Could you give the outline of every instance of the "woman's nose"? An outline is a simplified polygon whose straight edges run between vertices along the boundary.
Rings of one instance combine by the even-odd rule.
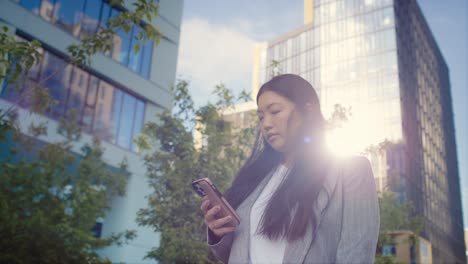
[[[270,118],[264,117],[263,121],[262,122],[262,126],[264,130],[268,132],[273,126],[271,121]]]

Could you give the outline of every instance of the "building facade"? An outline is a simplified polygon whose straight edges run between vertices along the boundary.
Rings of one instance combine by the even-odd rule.
[[[465,241],[465,245],[467,245],[468,243],[468,229],[465,229],[464,232]],[[467,249],[466,254],[468,257],[468,251]]]
[[[41,43],[43,57],[39,64],[35,66],[24,74],[18,85],[27,93],[37,82],[49,89],[50,96],[59,102],[43,115],[30,115],[27,109],[30,105],[27,96],[18,97],[12,86],[6,83],[0,84],[0,108],[7,108],[13,105],[19,106],[18,110],[20,125],[26,134],[30,121],[47,122],[49,133],[47,137],[40,139],[46,142],[52,142],[62,139],[56,132],[59,118],[66,116],[73,109],[76,118],[84,132],[82,139],[74,148],[77,154],[84,143],[91,142],[93,136],[99,136],[105,149],[103,158],[109,166],[116,167],[124,157],[128,160],[130,176],[125,197],[115,199],[106,218],[100,221],[99,233],[103,237],[128,229],[136,229],[138,237],[127,245],[105,248],[99,253],[115,262],[143,263],[145,254],[152,248],[158,246],[159,236],[149,228],[138,226],[135,220],[137,211],[147,205],[146,195],[151,191],[147,183],[144,165],[132,139],[139,134],[144,122],[156,120],[156,114],[171,107],[172,99],[170,87],[175,81],[182,13],[183,0],[159,0],[159,16],[151,22],[143,19],[140,26],[134,26],[128,35],[121,31],[112,38],[112,50],[106,54],[98,54],[93,57],[90,65],[85,67],[73,66],[67,63],[67,47],[86,37],[91,36],[98,30],[106,27],[105,21],[132,6],[133,0],[125,1],[123,6],[112,7],[107,0],[5,0],[0,2],[0,25],[8,27],[19,40],[28,41],[35,39]],[[145,23],[150,23],[164,34],[157,46],[153,41],[143,42],[139,52],[133,52],[137,42],[135,38],[141,31]]]
[[[412,231],[405,230],[390,232],[389,234],[395,242],[395,244],[385,245],[381,253],[385,256],[393,256],[401,263],[417,263],[432,264],[432,250],[431,243],[422,237],[417,236],[416,237]]]
[[[377,189],[381,191],[397,179],[401,199],[407,199],[413,203],[417,214],[423,216],[425,222],[420,236],[432,243],[432,255],[434,263],[466,263],[459,175],[458,171],[449,75],[449,70],[416,0],[304,0],[304,25],[297,29],[266,43],[259,44],[256,49],[252,93],[254,99],[261,84],[277,73],[294,73],[300,75],[310,82],[318,92],[324,117],[329,117],[337,104],[351,109],[351,116],[341,133],[333,142],[336,148],[358,151],[390,141],[393,146],[380,153],[376,150],[370,157],[376,179]]]

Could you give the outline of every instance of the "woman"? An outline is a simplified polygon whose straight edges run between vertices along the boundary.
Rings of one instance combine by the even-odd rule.
[[[322,115],[317,95],[311,85],[298,75],[284,74],[275,77],[261,87],[257,95],[258,115],[260,131],[250,158],[239,172],[225,196],[241,218],[241,223],[234,228],[227,225],[232,219],[217,216],[217,207],[210,206],[210,201],[205,199],[201,206],[208,229],[208,243],[211,250],[218,259],[227,263],[373,263],[380,221],[377,194],[370,164],[365,157],[352,157],[345,159],[336,159],[327,154],[324,144],[325,121]]]

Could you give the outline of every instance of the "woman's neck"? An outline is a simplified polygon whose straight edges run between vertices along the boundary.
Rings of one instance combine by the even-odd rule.
[[[292,163],[293,159],[292,155],[290,154],[285,153],[281,162],[282,165],[286,167],[290,167]]]

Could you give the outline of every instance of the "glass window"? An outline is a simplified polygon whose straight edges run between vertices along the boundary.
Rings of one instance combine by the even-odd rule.
[[[336,22],[329,24],[329,35],[330,39],[328,40],[333,41],[334,41],[338,39],[338,27],[337,22]]]
[[[116,31],[116,35],[114,35],[112,53],[112,58],[116,60],[125,65],[129,64],[128,63],[130,47],[131,38],[130,37],[132,33],[126,34],[122,29]],[[120,11],[116,10],[118,9],[113,8],[111,12],[111,16],[114,17],[118,15]]]
[[[366,45],[365,46],[366,50],[366,54],[371,54],[375,53],[376,49],[376,35],[374,34],[369,34],[365,36]]]
[[[308,50],[312,49],[314,45],[313,44],[313,30],[308,30],[306,33],[306,45],[305,49]]]
[[[292,56],[293,53],[292,48],[292,39],[288,39],[287,42],[287,50],[286,57],[288,57],[288,58]]]
[[[41,68],[40,78],[42,82],[43,87],[49,89],[49,94],[52,99],[56,100],[56,104],[53,105],[50,113],[55,117],[60,116],[64,114],[68,93],[70,83],[70,79],[73,66],[67,64],[64,60],[50,53],[45,53],[43,58],[43,62]]]
[[[313,21],[314,25],[320,25],[321,23],[321,6],[317,6],[319,7],[315,7],[313,17]]]
[[[347,36],[351,37],[355,35],[356,33],[356,27],[355,25],[356,23],[353,17],[349,17],[349,18],[345,20],[345,29],[347,32]]]
[[[314,46],[319,46],[320,44],[320,36],[321,32],[320,27],[316,27],[318,28],[315,28],[313,32],[314,34],[313,38],[314,40]]]
[[[383,27],[389,27],[394,25],[393,12],[393,7],[389,7],[389,8],[382,9],[384,10],[379,12],[381,12],[381,17],[380,26]]]
[[[329,21],[333,21],[336,20],[337,16],[336,17],[337,13],[337,7],[336,2],[332,2],[327,6],[329,7],[329,11],[328,15],[329,17]]]
[[[378,64],[378,55],[368,56],[367,67],[367,72],[369,73],[373,73],[377,72]]]
[[[314,51],[314,57],[313,59],[314,63],[314,67],[319,67],[321,63],[321,59],[320,52],[321,48],[315,48]]]
[[[123,92],[115,88],[114,93],[114,100],[112,106],[112,117],[111,121],[112,141],[115,144],[117,140],[120,123],[120,118],[122,107]]]
[[[37,81],[39,76],[40,67],[41,63],[41,61],[40,61],[36,64],[32,65],[32,67],[28,70],[27,77],[33,80]],[[39,50],[40,54],[44,54],[44,52],[42,48],[39,48]]]
[[[70,92],[68,97],[67,108],[67,112],[70,113],[73,111],[76,115],[76,117],[79,121],[81,118],[81,112],[85,104],[87,90],[89,78],[89,73],[86,71],[78,67],[74,67],[72,77],[70,88]]]
[[[365,7],[367,10],[372,9],[375,5],[375,3],[376,5],[375,0],[364,0]]]
[[[396,52],[392,51],[393,52],[388,52],[384,53],[385,59],[385,63],[384,67],[386,71],[394,72],[397,68],[397,61]]]
[[[363,16],[364,20],[364,33],[372,32],[373,30],[374,23],[373,19],[374,17],[374,13],[372,12],[370,13],[368,13]]]
[[[36,14],[39,14],[40,4],[41,4],[41,0],[21,0],[20,3],[23,7],[31,11]]]
[[[328,21],[328,5],[321,5],[320,8],[320,20],[322,24],[327,23]]]
[[[300,51],[303,52],[307,49],[306,40],[307,32],[305,32],[301,34],[300,37]]]
[[[381,32],[382,36],[382,40],[383,48],[386,50],[391,49],[395,49],[396,47],[396,38],[394,33],[394,29],[393,28]]]
[[[348,16],[352,15],[354,12],[354,10],[353,1],[343,1],[343,6],[345,15]]]
[[[320,32],[320,38],[322,42],[321,41],[320,45],[324,45],[322,44],[327,43],[329,39],[328,38],[329,28],[328,24],[324,24],[320,29],[321,29]]]
[[[102,6],[100,11],[99,26],[102,28],[106,28],[106,22],[111,15],[111,8],[108,3],[104,2],[102,2]],[[97,0],[95,1],[99,1],[101,0]],[[116,14],[115,12],[114,15]]]
[[[131,37],[131,47],[129,53],[129,58],[128,67],[134,71],[139,73],[141,71],[141,67],[142,55],[143,54],[141,44],[142,46],[142,41],[137,40],[138,34],[143,34],[143,30],[139,27],[135,26],[134,25]],[[140,46],[140,50],[136,53],[134,51],[137,44],[141,45]]]
[[[79,35],[80,23],[83,13],[84,4],[84,0],[75,0],[71,1],[67,0],[57,0],[55,6],[55,13],[57,14],[57,18],[56,22],[57,26],[72,34],[75,36]]]
[[[121,113],[120,118],[119,132],[118,133],[117,144],[125,148],[130,148],[130,144],[133,139],[132,135],[132,131],[135,115],[136,98],[128,94],[124,94]]]
[[[91,131],[95,112],[96,101],[99,84],[99,79],[96,77],[91,75],[89,81],[88,89],[87,91],[85,107],[83,113],[83,117],[82,121],[83,125],[86,130]]]
[[[102,0],[87,0],[86,3],[84,10],[83,19],[82,18],[80,37],[85,38],[92,37],[95,33],[98,27],[100,22],[100,18],[101,6],[103,4]],[[108,16],[108,12],[107,14],[106,19]]]
[[[336,9],[337,14],[336,15],[337,19],[341,19],[345,16],[344,9],[344,1],[337,1],[336,4],[337,4]]]
[[[54,8],[55,4],[55,0],[43,0],[41,6],[40,11],[39,11],[41,16],[46,20],[50,22],[54,22],[56,18]]]
[[[96,104],[96,116],[94,120],[93,128],[96,135],[100,138],[104,140],[111,141],[113,137],[112,122],[113,113],[114,91],[114,87],[106,82],[101,80],[99,83],[99,89]]]
[[[134,138],[140,134],[141,132],[142,126],[143,128],[145,109],[145,105],[143,101],[139,100],[137,100],[136,104],[135,117],[134,119],[135,121],[132,133],[133,138]],[[131,143],[132,145],[132,149],[137,152],[137,148],[136,144],[133,143],[133,139],[132,141]]]

